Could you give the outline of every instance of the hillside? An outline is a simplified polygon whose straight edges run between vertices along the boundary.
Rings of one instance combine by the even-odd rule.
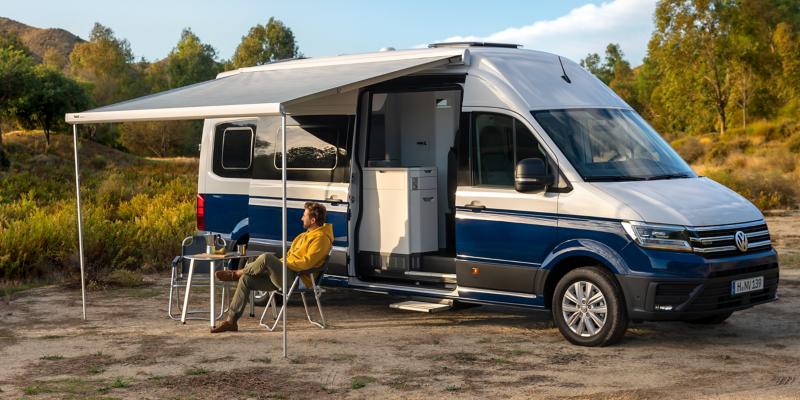
[[[30,48],[35,62],[41,63],[46,51],[51,48],[54,48],[68,60],[71,52],[76,44],[86,42],[83,39],[65,30],[54,28],[45,29],[33,27],[7,18],[0,17],[0,31],[17,31],[22,39],[24,44]]]

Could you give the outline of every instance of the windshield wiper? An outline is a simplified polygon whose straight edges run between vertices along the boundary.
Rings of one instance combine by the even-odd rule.
[[[622,176],[616,175],[618,176],[595,176],[585,177],[583,180],[587,182],[592,181],[641,181],[646,180],[646,178],[633,176]]]
[[[658,175],[647,178],[647,180],[656,180],[669,179],[688,178],[688,175],[684,174],[666,174],[664,175]]]

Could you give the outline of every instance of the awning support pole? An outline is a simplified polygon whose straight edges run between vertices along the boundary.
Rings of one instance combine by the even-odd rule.
[[[287,342],[286,319],[286,312],[288,300],[287,272],[287,254],[286,250],[287,238],[287,154],[286,149],[287,145],[286,122],[286,113],[281,109],[282,119],[282,167],[282,253],[282,266],[283,270],[282,279],[282,288],[284,296],[282,316],[283,332],[283,357],[287,359]]]
[[[75,161],[76,185],[77,210],[78,228],[80,261],[81,285],[83,315],[83,319],[87,320],[86,311],[85,280],[84,268],[84,251],[82,229],[81,199],[80,190],[80,174],[78,150],[78,124],[73,125]]]

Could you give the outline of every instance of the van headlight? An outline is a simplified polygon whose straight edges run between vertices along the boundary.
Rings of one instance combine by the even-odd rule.
[[[663,250],[692,252],[692,248],[689,243],[689,234],[686,227],[680,226],[649,224],[637,221],[623,221],[621,224],[632,240],[642,247]]]

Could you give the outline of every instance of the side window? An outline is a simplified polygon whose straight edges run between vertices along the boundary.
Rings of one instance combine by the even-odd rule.
[[[212,171],[220,177],[239,178],[251,178],[253,170],[253,146],[256,134],[257,120],[246,120],[222,123],[215,126],[212,161]]]
[[[352,128],[353,116],[339,115],[287,116],[287,179],[299,181],[328,182],[349,182],[350,158],[349,152],[351,145],[348,141],[349,132]],[[253,179],[280,180],[282,175],[281,170],[282,161],[281,140],[282,119],[276,116],[258,118],[259,132],[257,131]]]
[[[499,114],[483,113],[473,113],[473,184],[479,186],[514,187],[515,168],[517,161],[528,158],[539,158],[546,162],[546,157],[543,149],[536,138],[522,123],[511,117]]]
[[[316,169],[333,170],[337,163],[338,142],[339,134],[338,129],[335,125],[305,126],[287,126],[287,169]],[[280,170],[282,163],[282,154],[278,149],[275,153],[275,168]],[[276,138],[276,143],[280,143],[281,133],[279,128]]]

